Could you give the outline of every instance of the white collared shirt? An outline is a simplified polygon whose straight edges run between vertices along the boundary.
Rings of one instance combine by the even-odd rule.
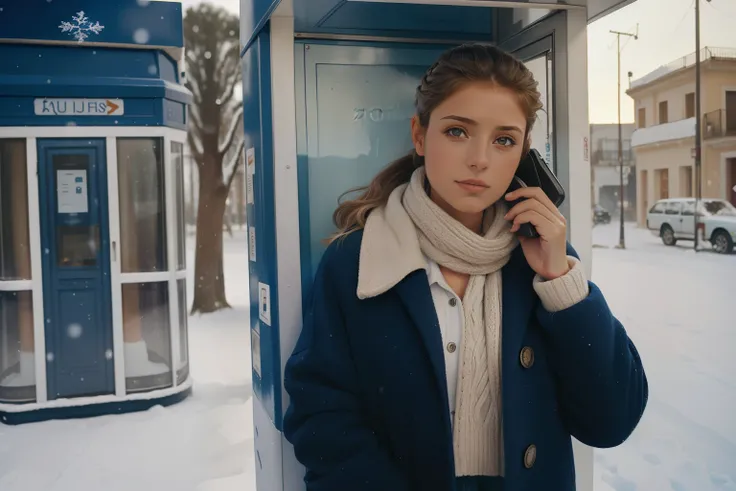
[[[464,325],[464,313],[461,299],[448,284],[443,275],[438,264],[427,257],[427,273],[431,293],[439,324],[444,351],[450,413],[454,416],[462,336]]]

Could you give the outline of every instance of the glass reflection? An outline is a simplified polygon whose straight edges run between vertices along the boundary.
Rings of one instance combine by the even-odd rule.
[[[137,272],[155,272],[167,270],[166,224],[163,152],[162,140],[158,138],[118,138],[117,145],[120,212],[121,268],[122,273]]]
[[[169,307],[168,282],[155,282],[151,283],[134,283],[122,285],[122,292],[126,389],[128,393],[165,388],[172,385],[172,372],[171,339]]]
[[[27,402],[34,402],[36,398],[35,379],[35,366],[32,291],[0,291],[0,402],[10,403]]]
[[[29,221],[26,152],[26,142],[22,139],[0,140],[0,280],[31,280],[31,274],[29,242]]]

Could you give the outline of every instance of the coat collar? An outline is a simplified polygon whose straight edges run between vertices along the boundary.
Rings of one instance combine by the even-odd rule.
[[[408,215],[399,213],[391,213],[392,209],[400,209],[403,193],[408,185],[404,184],[396,188],[391,194],[387,205],[373,210],[368,217],[364,230],[360,249],[357,294],[359,299],[371,298],[383,294],[395,286],[413,271],[427,269],[428,264],[421,250],[415,227]]]

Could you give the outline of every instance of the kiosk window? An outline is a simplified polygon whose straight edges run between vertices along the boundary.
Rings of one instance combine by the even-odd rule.
[[[88,195],[89,155],[85,154],[58,154],[52,156],[53,171],[56,179],[56,233],[57,265],[65,267],[87,267],[96,266],[100,243],[99,226],[91,220]]]
[[[0,280],[31,280],[31,273],[29,239],[29,222],[26,153],[26,142],[22,139],[6,139],[0,141]]]

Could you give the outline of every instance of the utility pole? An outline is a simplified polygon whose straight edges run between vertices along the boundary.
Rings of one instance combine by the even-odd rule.
[[[619,189],[620,213],[619,248],[625,250],[624,214],[624,182],[623,157],[621,114],[621,44],[620,42],[621,36],[633,37],[635,40],[638,39],[638,23],[637,26],[637,33],[635,34],[611,30],[610,32],[617,36],[617,86],[618,116],[618,159],[620,183]]]
[[[699,244],[698,225],[698,218],[699,204],[702,197],[702,185],[701,166],[702,160],[701,107],[701,96],[700,35],[700,0],[695,0],[695,45],[696,49],[695,58],[695,113],[696,117],[695,130],[695,151],[694,162],[695,184],[694,239],[694,250],[698,251]],[[712,0],[705,0],[709,2]]]

